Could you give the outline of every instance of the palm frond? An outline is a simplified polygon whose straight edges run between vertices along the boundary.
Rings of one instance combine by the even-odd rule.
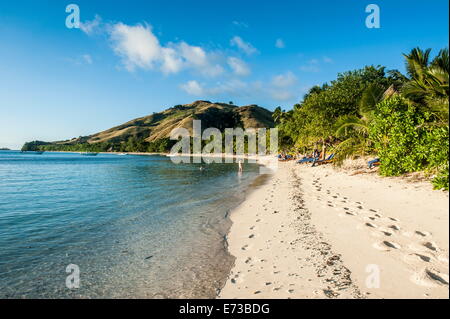
[[[341,117],[336,121],[335,128],[335,133],[336,137],[344,137],[348,136],[352,131],[359,135],[367,135],[368,130],[368,126],[367,122],[354,115],[347,115]]]

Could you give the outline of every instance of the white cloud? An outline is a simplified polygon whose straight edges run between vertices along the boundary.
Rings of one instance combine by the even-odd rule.
[[[238,36],[234,36],[230,41],[230,44],[237,47],[248,55],[251,55],[257,53],[258,51],[251,43],[247,42],[245,42],[242,38]]]
[[[163,48],[162,46],[161,51],[161,71],[166,74],[179,72],[182,69],[183,65],[183,61],[178,55],[175,49],[171,48]]]
[[[280,38],[278,39],[277,39],[275,43],[275,47],[280,48],[280,49],[285,48],[285,44],[283,40]]]
[[[187,93],[191,95],[198,96],[200,96],[204,94],[204,90],[202,86],[196,81],[195,80],[191,80],[184,84],[180,85],[181,89],[185,91]]]
[[[115,53],[122,57],[123,63],[128,71],[133,71],[137,68],[146,69],[157,69],[166,74],[177,73],[184,69],[193,69],[206,76],[215,76],[220,75],[224,71],[223,67],[214,62],[214,54],[206,52],[203,48],[190,45],[185,42],[174,43],[170,43],[166,46],[161,45],[160,41],[153,32],[149,25],[139,25],[131,26],[121,23],[117,23],[111,27],[110,37]]]
[[[245,62],[237,58],[226,57],[225,53],[219,50],[209,51],[202,47],[191,45],[183,41],[179,41],[162,44],[150,25],[146,24],[127,25],[121,22],[115,23],[104,23],[100,16],[96,15],[94,20],[85,22],[81,24],[81,28],[86,34],[90,35],[94,33],[102,33],[107,35],[114,51],[121,59],[122,63],[126,70],[133,72],[139,69],[160,71],[165,74],[173,74],[178,73],[184,70],[189,70],[206,77],[215,77],[224,73],[227,64],[235,76],[244,76],[250,74],[250,69]],[[258,52],[251,44],[246,42],[239,37],[234,37],[231,41],[232,45],[236,46],[249,55]],[[84,63],[92,64],[92,57],[84,57]],[[246,25],[240,22],[234,21],[233,24],[242,25]]]
[[[273,86],[280,88],[284,88],[289,87],[293,85],[297,82],[297,79],[295,75],[290,71],[286,72],[287,73],[277,75],[273,77],[272,82]]]
[[[201,47],[195,46],[191,46],[184,42],[181,42],[178,47],[179,47],[181,55],[185,58],[188,62],[198,66],[203,66],[207,64],[207,58],[206,53]]]
[[[122,23],[118,23],[113,26],[111,33],[111,39],[114,44],[114,51],[123,58],[123,62],[125,66],[129,71],[133,71],[137,67],[145,69],[153,68],[155,63],[164,55],[158,39],[152,32],[150,27],[141,25],[129,26]]]
[[[191,66],[195,68],[202,74],[208,76],[217,76],[223,73],[224,71],[223,67],[215,62],[215,57],[213,53],[207,53],[203,48],[196,46],[192,46],[182,41],[180,44],[176,46],[179,54],[187,67]]]
[[[95,17],[93,20],[82,22],[80,22],[80,29],[84,32],[89,35],[93,34],[99,31],[102,21],[101,17],[99,15],[95,15]]]
[[[234,57],[229,57],[227,60],[227,62],[230,67],[236,75],[241,76],[245,76],[250,74],[250,70],[248,66],[245,62],[238,58]]]

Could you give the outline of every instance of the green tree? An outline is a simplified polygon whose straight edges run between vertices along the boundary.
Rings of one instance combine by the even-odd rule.
[[[345,115],[338,118],[335,125],[336,129],[335,136],[342,141],[335,147],[335,161],[339,164],[348,157],[361,156],[371,153],[373,151],[372,142],[369,135],[369,126],[374,117],[374,113],[377,104],[390,95],[390,91],[378,83],[372,83],[366,88],[362,94],[359,104],[358,115]]]

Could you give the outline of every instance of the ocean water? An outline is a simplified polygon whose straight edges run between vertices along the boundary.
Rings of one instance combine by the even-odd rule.
[[[260,177],[258,165],[245,163],[244,174],[238,176],[236,164],[174,164],[169,158],[161,156],[120,156],[112,154],[100,154],[94,157],[66,153],[22,154],[18,152],[0,151],[0,298],[212,298],[223,285],[234,260],[227,252],[225,237],[230,226],[227,214],[244,199],[246,190]],[[67,268],[71,263],[79,267],[80,287],[73,289],[66,288]]]

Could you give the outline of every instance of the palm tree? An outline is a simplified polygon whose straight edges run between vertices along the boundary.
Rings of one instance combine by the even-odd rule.
[[[406,68],[408,74],[411,79],[419,79],[423,77],[424,71],[428,66],[430,57],[431,49],[423,50],[417,47],[411,50],[410,54],[403,54],[405,58]]]
[[[283,112],[280,106],[278,106],[274,111],[272,115],[273,121],[274,119],[275,124],[279,124],[281,121],[281,117]]]
[[[293,114],[293,110],[286,112],[281,109],[281,107],[277,107],[274,111],[272,115],[272,117],[274,120],[275,124],[282,124],[291,119]]]
[[[339,165],[345,159],[357,155],[362,156],[370,152],[372,143],[369,137],[369,125],[373,118],[374,111],[377,104],[383,100],[391,96],[393,91],[391,87],[386,90],[383,86],[373,83],[368,86],[363,93],[359,105],[358,115],[346,115],[339,118],[336,123],[335,137],[342,139],[342,141],[335,149],[335,160]]]
[[[419,48],[415,48],[408,54],[404,54],[406,61],[406,67],[408,75],[408,80],[401,90],[405,97],[415,102],[419,105],[424,106],[436,116],[441,124],[448,122],[449,74],[449,54],[448,49],[442,49],[436,57],[430,63],[430,58],[431,48],[424,51]]]

